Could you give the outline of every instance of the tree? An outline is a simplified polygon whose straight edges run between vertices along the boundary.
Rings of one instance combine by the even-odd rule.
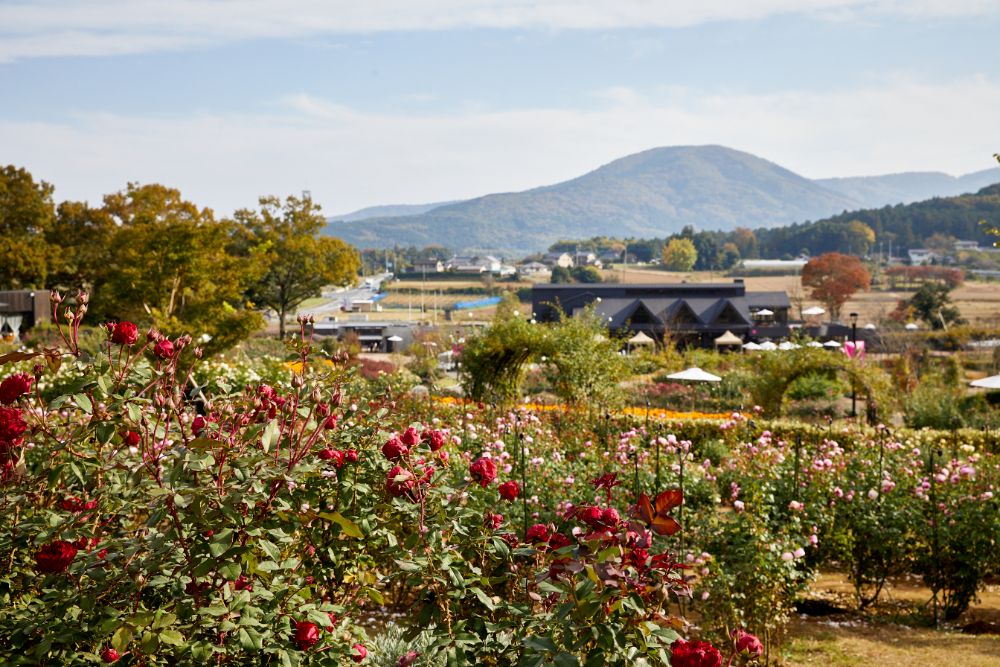
[[[683,272],[691,271],[697,260],[698,256],[694,245],[691,240],[684,238],[672,238],[663,251],[663,264],[667,270]]]
[[[53,255],[47,280],[48,286],[68,291],[75,289],[91,290],[104,277],[111,262],[110,252],[112,240],[117,230],[111,215],[106,209],[92,207],[84,202],[67,201],[59,204],[54,222],[45,235],[50,246],[59,248]]]
[[[588,306],[580,316],[563,315],[559,322],[551,326],[547,341],[547,350],[549,365],[547,376],[556,394],[569,404],[607,407],[619,403],[622,397],[620,384],[627,376],[628,362],[620,353],[620,342],[609,337],[606,323],[595,312],[593,306]]]
[[[244,292],[262,272],[260,259],[255,253],[241,256],[237,253],[238,226],[229,221],[215,221],[212,212],[183,199],[178,190],[155,184],[147,185],[129,184],[126,190],[105,197],[103,213],[109,217],[116,229],[109,241],[106,265],[96,279],[91,307],[95,318],[129,319],[139,323],[148,322],[170,335],[188,333],[197,340],[207,334],[208,350],[223,349],[248,336],[263,324],[260,315],[247,307]]]
[[[839,317],[842,306],[859,290],[866,290],[870,287],[871,276],[858,257],[833,252],[824,254],[809,260],[803,268],[801,280],[803,286],[811,289],[811,297],[820,301],[826,306],[833,319]]]
[[[952,302],[950,296],[950,289],[946,284],[938,283],[924,283],[909,301],[909,305],[912,309],[914,314],[934,329],[947,329],[950,325],[964,323],[959,310]]]
[[[329,285],[350,285],[356,280],[360,266],[360,259],[355,249],[339,239],[319,235],[326,222],[318,206],[309,199],[300,199],[290,195],[283,203],[276,197],[261,197],[259,211],[241,210],[236,213],[236,218],[250,233],[252,247],[265,254],[267,268],[262,278],[253,284],[249,293],[255,304],[275,310],[279,318],[279,337],[284,338],[286,330],[285,318],[307,299],[320,295],[323,287]]]
[[[577,266],[570,270],[570,274],[575,282],[584,283],[599,283],[603,282],[603,277],[600,271],[595,266]]]
[[[574,282],[571,272],[568,268],[556,265],[552,269],[550,279],[550,283],[555,284],[566,284]]]
[[[45,287],[50,263],[54,253],[52,247],[46,242],[45,235],[54,222],[55,214],[52,197],[53,187],[44,182],[36,182],[28,171],[10,165],[0,169],[0,288]]]

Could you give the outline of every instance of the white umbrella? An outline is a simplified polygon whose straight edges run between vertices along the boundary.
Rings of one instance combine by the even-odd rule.
[[[809,341],[807,344],[808,347],[818,348],[822,348],[823,344],[819,342],[814,340],[815,341]]]
[[[742,346],[744,350],[749,350],[753,351],[760,350],[762,346],[752,341],[747,343]]]
[[[778,345],[778,349],[782,351],[786,351],[791,350],[798,349],[802,346],[796,344],[789,341],[784,341]]]
[[[822,315],[827,311],[821,307],[817,306],[813,306],[802,311],[802,315],[807,316],[811,316]]]
[[[774,312],[766,308],[761,310],[756,311],[755,315],[760,316],[770,316],[774,315]]]
[[[759,349],[763,351],[773,351],[778,349],[778,345],[770,341],[765,341],[767,342],[761,343]]]
[[[675,373],[668,375],[668,379],[699,382],[720,382],[722,378],[718,376],[709,373],[697,367],[692,367],[680,372]]]
[[[387,340],[391,342],[402,342],[403,340],[401,337],[394,335],[387,338]]]
[[[1000,375],[995,375],[970,382],[970,385],[974,387],[990,389],[1000,389]]]
[[[877,326],[873,323],[868,323],[863,327],[867,330],[875,330]]]
[[[835,348],[839,348],[841,347],[841,343],[837,341],[831,340],[824,343],[824,347]]]
[[[919,328],[917,324],[912,322],[905,325],[905,329],[911,331],[916,330]]]

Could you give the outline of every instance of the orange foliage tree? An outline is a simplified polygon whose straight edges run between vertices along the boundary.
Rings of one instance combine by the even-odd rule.
[[[820,301],[824,304],[833,319],[838,318],[842,307],[850,297],[859,290],[866,290],[870,287],[871,276],[858,257],[832,252],[810,259],[803,268],[801,277],[803,286],[809,288],[811,297]]]

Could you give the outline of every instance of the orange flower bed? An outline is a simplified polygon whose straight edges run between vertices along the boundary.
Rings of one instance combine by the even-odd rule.
[[[659,420],[724,420],[732,418],[734,412],[718,413],[713,413],[697,411],[675,411],[657,408],[650,408],[630,406],[614,412],[617,414]],[[552,404],[520,403],[515,407],[535,412],[562,411],[566,412],[579,409],[563,404]],[[451,396],[433,398],[435,402],[444,405],[460,406],[466,404],[462,399]]]

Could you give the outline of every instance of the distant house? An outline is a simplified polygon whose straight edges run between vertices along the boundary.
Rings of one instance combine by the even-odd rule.
[[[500,259],[487,255],[485,256],[456,256],[450,259],[447,264],[447,269],[451,271],[462,273],[488,273],[500,274],[502,263]]]
[[[333,336],[341,340],[350,335],[355,335],[363,350],[371,352],[399,352],[406,349],[414,340],[413,332],[414,328],[412,322],[392,321],[357,320],[337,321],[327,320],[315,322],[313,326],[313,334],[319,336]]]
[[[958,252],[963,251],[976,251],[980,250],[978,241],[970,241],[956,240],[954,243],[954,251]]]
[[[550,267],[554,267],[571,268],[575,265],[573,257],[571,254],[563,252],[550,252],[543,256],[543,262]]]
[[[599,269],[602,265],[602,263],[595,253],[591,252],[576,252],[573,257],[574,266],[595,266]]]
[[[435,259],[416,260],[411,267],[410,272],[417,273],[439,273],[445,271],[445,266],[442,261]]]
[[[938,254],[928,249],[908,249],[908,256],[910,264],[915,266],[922,265],[927,265],[940,258]]]
[[[21,333],[43,320],[51,319],[49,292],[44,290],[37,291],[29,290],[13,290],[11,291],[0,291],[0,340],[13,339],[18,340]]]
[[[597,314],[606,321],[614,334],[628,336],[641,332],[657,340],[667,337],[688,345],[711,347],[716,339],[727,331],[745,340],[787,338],[790,332],[788,321],[790,302],[785,292],[747,292],[741,279],[730,283],[685,284],[597,284],[535,285],[532,290],[532,308],[538,321],[556,321],[562,312],[575,316],[589,306],[593,306]],[[762,311],[770,311],[771,315],[761,316]]]
[[[528,262],[519,266],[518,271],[523,275],[536,275],[550,272],[550,267],[540,262]]]

